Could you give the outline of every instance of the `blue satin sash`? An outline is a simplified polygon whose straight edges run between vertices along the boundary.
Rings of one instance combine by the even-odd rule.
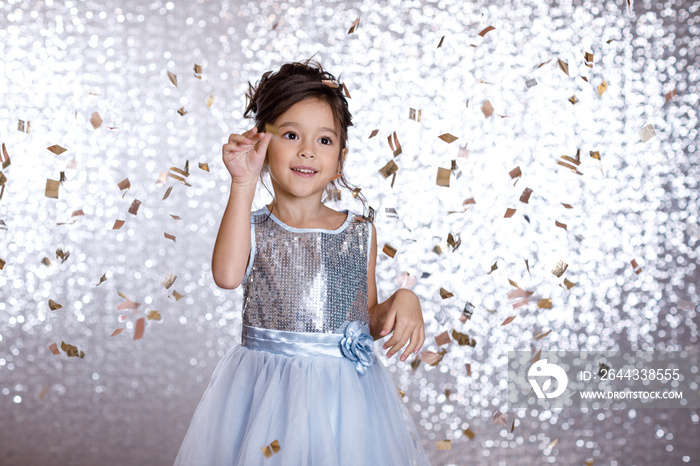
[[[242,333],[242,346],[253,349],[260,350],[292,356],[321,356],[344,357],[340,345],[341,340],[346,336],[341,333],[331,333],[297,332],[258,328],[243,324]]]

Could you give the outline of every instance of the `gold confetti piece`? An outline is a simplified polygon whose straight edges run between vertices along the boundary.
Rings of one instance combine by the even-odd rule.
[[[351,97],[347,86],[344,82],[342,85],[343,91],[346,97],[346,98],[350,99]]]
[[[572,287],[576,285],[576,283],[574,283],[565,278],[564,281],[564,283],[567,288],[567,289],[571,289]]]
[[[584,55],[584,62],[587,67],[592,68],[593,68],[594,54],[589,52],[585,52]]]
[[[142,202],[136,199],[132,202],[132,203],[128,211],[128,213],[132,214],[133,215],[137,215],[137,212]]]
[[[575,104],[579,102],[578,98],[574,95],[573,95],[568,99],[571,104]]]
[[[118,183],[118,188],[119,186],[120,191],[126,189],[130,188],[130,186],[131,186],[128,178],[125,178],[125,179]]]
[[[374,129],[371,133],[369,137],[370,139],[374,137],[378,134],[379,130],[378,129]]]
[[[178,277],[172,274],[169,274],[166,278],[161,284],[162,285],[167,289],[169,289],[173,284],[177,278]]]
[[[466,363],[465,366],[466,371],[468,376],[471,377],[472,374],[471,367],[470,363]]]
[[[168,187],[162,199],[163,200],[167,199],[167,198],[170,194],[172,190],[172,186],[171,186],[169,187]]]
[[[6,263],[6,261],[5,260],[0,258],[0,269],[1,271],[4,267]]]
[[[523,176],[521,170],[519,166],[517,166],[509,172],[509,176],[510,175],[512,179]]]
[[[113,230],[117,230],[121,228],[124,225],[125,221],[123,220],[115,220],[115,222],[112,228]]]
[[[59,155],[68,150],[59,145],[53,145],[49,147],[47,147],[47,151],[48,150],[56,155]]]
[[[177,82],[177,76],[171,72],[167,70],[167,74],[170,81],[175,87],[178,87]]]
[[[498,269],[497,262],[497,261],[493,263],[489,272],[487,273],[489,274]]]
[[[673,90],[667,93],[666,92],[665,98],[666,102],[670,101],[673,97],[677,95],[677,91],[678,90],[674,89]]]
[[[449,335],[447,331],[445,331],[440,334],[434,337],[436,344],[439,346],[445,345],[451,341]]]
[[[402,149],[400,144],[398,140],[396,131],[394,131],[393,134],[393,143],[392,140],[392,136],[391,134],[388,138],[388,142],[390,147],[393,152],[393,156],[395,157],[401,154],[402,153]]]
[[[581,79],[588,83],[589,81],[589,79],[587,77],[583,76],[581,76]]]
[[[545,332],[543,331],[541,331],[537,333],[533,336],[532,340],[540,340],[544,338],[550,334],[552,330],[551,329]]]
[[[473,440],[475,437],[476,433],[469,428],[463,430],[464,435],[470,439],[468,440]]]
[[[147,313],[146,318],[149,320],[161,320],[161,316],[158,310],[152,310]]]
[[[546,449],[549,450],[550,450],[555,446],[558,444],[559,439],[557,438],[550,443]]]
[[[359,16],[353,23],[347,34],[351,34],[355,32],[359,26],[360,20]]]
[[[184,297],[185,296],[181,294],[174,290],[173,293],[174,298],[175,296],[176,301],[178,301]]]
[[[561,60],[562,59],[557,59],[559,67],[567,76],[570,76],[569,73],[568,63]]]
[[[419,122],[421,122],[421,118],[422,112],[420,109],[418,110],[411,108],[409,108],[409,119]]]
[[[550,59],[546,61],[539,64],[535,69],[538,69],[552,61],[551,57]]]
[[[265,125],[265,132],[273,135],[279,137],[280,135],[280,131],[278,127],[274,125],[267,123]]]
[[[184,107],[184,106],[177,110],[177,112],[182,116],[183,116],[188,113]]]
[[[511,208],[507,208],[506,213],[505,212],[504,218],[511,218],[516,211],[516,209]]]
[[[356,199],[361,191],[361,188],[357,187],[355,188],[354,188],[351,194],[352,194],[353,198],[355,198]]]
[[[432,366],[437,366],[443,357],[446,352],[445,350],[441,350],[440,352],[436,353],[428,350],[424,350],[421,354],[421,359],[426,363]]]
[[[511,434],[514,430],[515,424],[515,420],[513,420],[512,423],[510,430],[510,432]]]
[[[90,119],[90,123],[91,123],[94,129],[97,129],[102,125],[103,121],[98,112],[94,112],[91,117]]]
[[[538,361],[540,360],[541,353],[541,349],[535,351],[533,348],[533,355],[530,361],[531,364],[533,364]]]
[[[405,392],[402,390],[397,388],[398,393],[400,397],[404,397],[405,396]]]
[[[61,263],[64,263],[70,255],[70,252],[68,251],[64,252],[62,249],[58,248],[56,251],[56,255],[57,259],[61,259]]]
[[[447,439],[448,440],[440,440],[436,441],[436,449],[439,450],[451,450],[451,440]]]
[[[176,220],[180,220],[181,218],[179,216],[172,214],[170,214],[172,218]]]
[[[338,82],[333,80],[322,80],[321,82],[326,85],[332,88],[338,88],[339,86]]]
[[[55,355],[56,355],[60,354],[60,350],[58,348],[57,343],[53,342],[49,347],[50,351]]]
[[[574,166],[565,162],[559,161],[557,161],[557,164],[569,169],[573,172],[577,174],[582,175],[582,172],[581,172]]]
[[[41,262],[42,262],[43,265],[49,266],[51,262],[49,258],[48,257],[44,257]]]
[[[592,459],[587,459],[584,463],[585,466],[593,466],[594,464],[594,460]]]
[[[281,449],[280,445],[278,440],[276,438],[270,445],[270,446],[272,449],[273,453],[278,453]]]
[[[639,274],[642,270],[642,268],[640,267],[635,259],[631,259],[631,264],[634,270],[635,274]]]
[[[474,205],[475,203],[475,202],[474,198],[468,198],[463,201],[462,206],[464,207],[468,205]]]
[[[604,80],[603,79],[602,83],[597,86],[597,91],[599,96],[603,96],[602,95],[608,88],[607,82]]]
[[[450,187],[450,178],[451,170],[444,168],[438,167],[437,175],[436,180],[436,185],[446,187]]]
[[[212,108],[211,107],[215,100],[215,98],[213,94],[210,94],[206,99],[206,103],[208,108]]]
[[[198,167],[203,170],[209,172],[209,167],[207,163],[198,163]]]
[[[491,32],[489,31],[495,30],[495,27],[491,26],[488,26],[480,32],[478,34],[479,36],[484,37],[486,33]]]
[[[648,141],[656,135],[654,128],[652,124],[647,124],[639,131],[639,135],[643,143]]]
[[[445,36],[442,36],[437,47],[438,48],[440,48],[442,46]]]
[[[513,286],[517,288],[519,288],[518,284],[514,281],[510,279],[508,279],[509,283]]]
[[[683,300],[679,302],[678,306],[677,306],[679,310],[684,310],[691,311],[695,310],[696,305],[692,302]]]
[[[552,272],[555,276],[560,277],[568,267],[568,264],[567,264],[560,260],[559,259],[552,270]]]
[[[386,165],[379,170],[379,171],[385,179],[394,174],[398,171],[399,168],[393,160],[390,160]]]
[[[495,411],[492,420],[495,424],[497,424],[501,425],[505,427],[507,423],[507,413],[502,413],[498,411]]]
[[[494,110],[489,100],[486,100],[482,105],[481,109],[483,114],[484,114],[485,118],[488,118],[493,114]]]
[[[555,224],[556,226],[564,229],[565,230],[567,230],[567,225],[558,221],[555,220]]]
[[[455,251],[461,244],[461,238],[459,234],[457,236],[457,240],[455,240],[452,234],[448,232],[447,244],[452,247],[452,250]]]
[[[529,188],[525,188],[522,194],[521,195],[519,200],[524,203],[528,203],[529,202],[529,198],[533,190]]]
[[[421,360],[420,358],[416,357],[411,362],[411,367],[412,371],[414,371],[419,367]]]
[[[502,326],[504,326],[512,322],[517,316],[510,316],[506,318],[501,325]]]
[[[464,323],[468,320],[470,320],[473,314],[475,308],[474,305],[469,302],[466,302],[461,314],[460,319],[461,322]]]
[[[82,351],[78,351],[77,347],[72,345],[66,344],[66,343],[62,341],[61,344],[61,349],[66,353],[68,357],[75,357],[84,358],[85,353]]]
[[[446,299],[450,298],[454,296],[454,294],[442,287],[441,286],[439,292],[442,299]]]
[[[110,336],[112,337],[120,334],[126,328],[122,327],[115,330]]]
[[[437,137],[441,138],[440,139],[449,144],[450,143],[451,143],[458,139],[458,137],[456,137],[449,133],[445,133]]]
[[[397,249],[385,243],[384,248],[383,246],[382,252],[383,252],[390,257],[393,258],[397,252]]]
[[[57,199],[59,198],[58,194],[60,183],[58,180],[47,179],[46,182],[45,193],[45,197]]]
[[[133,340],[143,339],[142,338],[145,330],[145,318],[141,316],[136,322]]]
[[[30,130],[30,122],[28,121],[26,122],[22,120],[18,120],[18,131],[23,132],[29,134]]]
[[[99,282],[96,286],[98,286],[104,282],[106,281],[106,273],[104,274],[100,277]]]
[[[193,67],[194,75],[196,78],[201,80],[202,78],[202,66],[195,63]]]
[[[551,309],[552,307],[552,302],[551,298],[544,298],[546,299],[542,299],[538,300],[538,308],[545,309]]]
[[[600,152],[598,151],[590,151],[590,155],[591,157],[600,161],[601,159]]]
[[[164,237],[173,241],[174,242],[176,242],[176,238],[175,235],[168,234],[167,232],[164,232]]]
[[[271,450],[270,446],[265,446],[261,448],[261,449],[263,453],[266,458],[270,458],[273,454]]]
[[[456,341],[459,346],[466,346],[475,347],[476,343],[475,339],[466,334],[457,331],[453,329],[451,334],[453,339]]]
[[[2,168],[5,169],[11,164],[10,158],[8,153],[6,147],[5,143],[2,143],[2,152],[0,155],[0,160],[2,163]]]

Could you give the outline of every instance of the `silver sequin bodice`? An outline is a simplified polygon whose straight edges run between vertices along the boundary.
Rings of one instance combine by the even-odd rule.
[[[345,322],[360,321],[369,325],[367,275],[371,237],[371,223],[349,211],[345,223],[336,230],[314,229],[300,229],[287,226],[269,212],[266,206],[251,214],[251,259],[244,278],[243,324],[255,327],[287,331],[306,332],[338,333]]]

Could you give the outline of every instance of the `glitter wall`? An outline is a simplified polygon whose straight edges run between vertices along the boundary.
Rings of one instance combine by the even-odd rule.
[[[221,145],[230,134],[253,126],[242,117],[247,83],[286,61],[315,57],[347,85],[355,126],[351,128],[346,173],[377,212],[378,247],[377,280],[380,301],[407,281],[421,298],[426,322],[426,351],[447,350],[439,364],[387,361],[434,464],[681,464],[699,462],[700,411],[691,409],[622,409],[610,411],[509,410],[504,396],[508,350],[698,350],[700,201],[697,157],[700,4],[689,0],[644,3],[516,0],[507,2],[461,1],[318,2],[112,1],[7,1],[0,2],[0,140],[3,144],[0,213],[0,464],[171,464],[218,359],[240,340],[242,290],[218,290],[210,274],[211,252],[228,194],[229,176],[221,160]],[[470,335],[477,345],[438,344],[434,337],[451,330]],[[346,192],[332,207],[362,213],[362,204]],[[403,152],[394,157],[386,138],[395,132]],[[386,179],[379,170],[392,159],[400,169]],[[271,199],[260,187],[254,209]],[[380,251],[386,243],[398,250],[393,259]],[[465,306],[473,312],[470,320],[459,320]],[[450,450],[436,449],[441,440],[451,440]]]

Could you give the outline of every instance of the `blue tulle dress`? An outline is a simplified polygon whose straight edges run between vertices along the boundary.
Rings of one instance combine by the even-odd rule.
[[[175,466],[330,465],[429,465],[416,428],[387,369],[376,357],[368,326],[367,271],[371,241],[371,224],[348,210],[344,224],[336,230],[292,228],[263,208],[251,213],[251,255],[244,279],[242,343],[231,348],[218,364],[191,421],[175,461]]]

